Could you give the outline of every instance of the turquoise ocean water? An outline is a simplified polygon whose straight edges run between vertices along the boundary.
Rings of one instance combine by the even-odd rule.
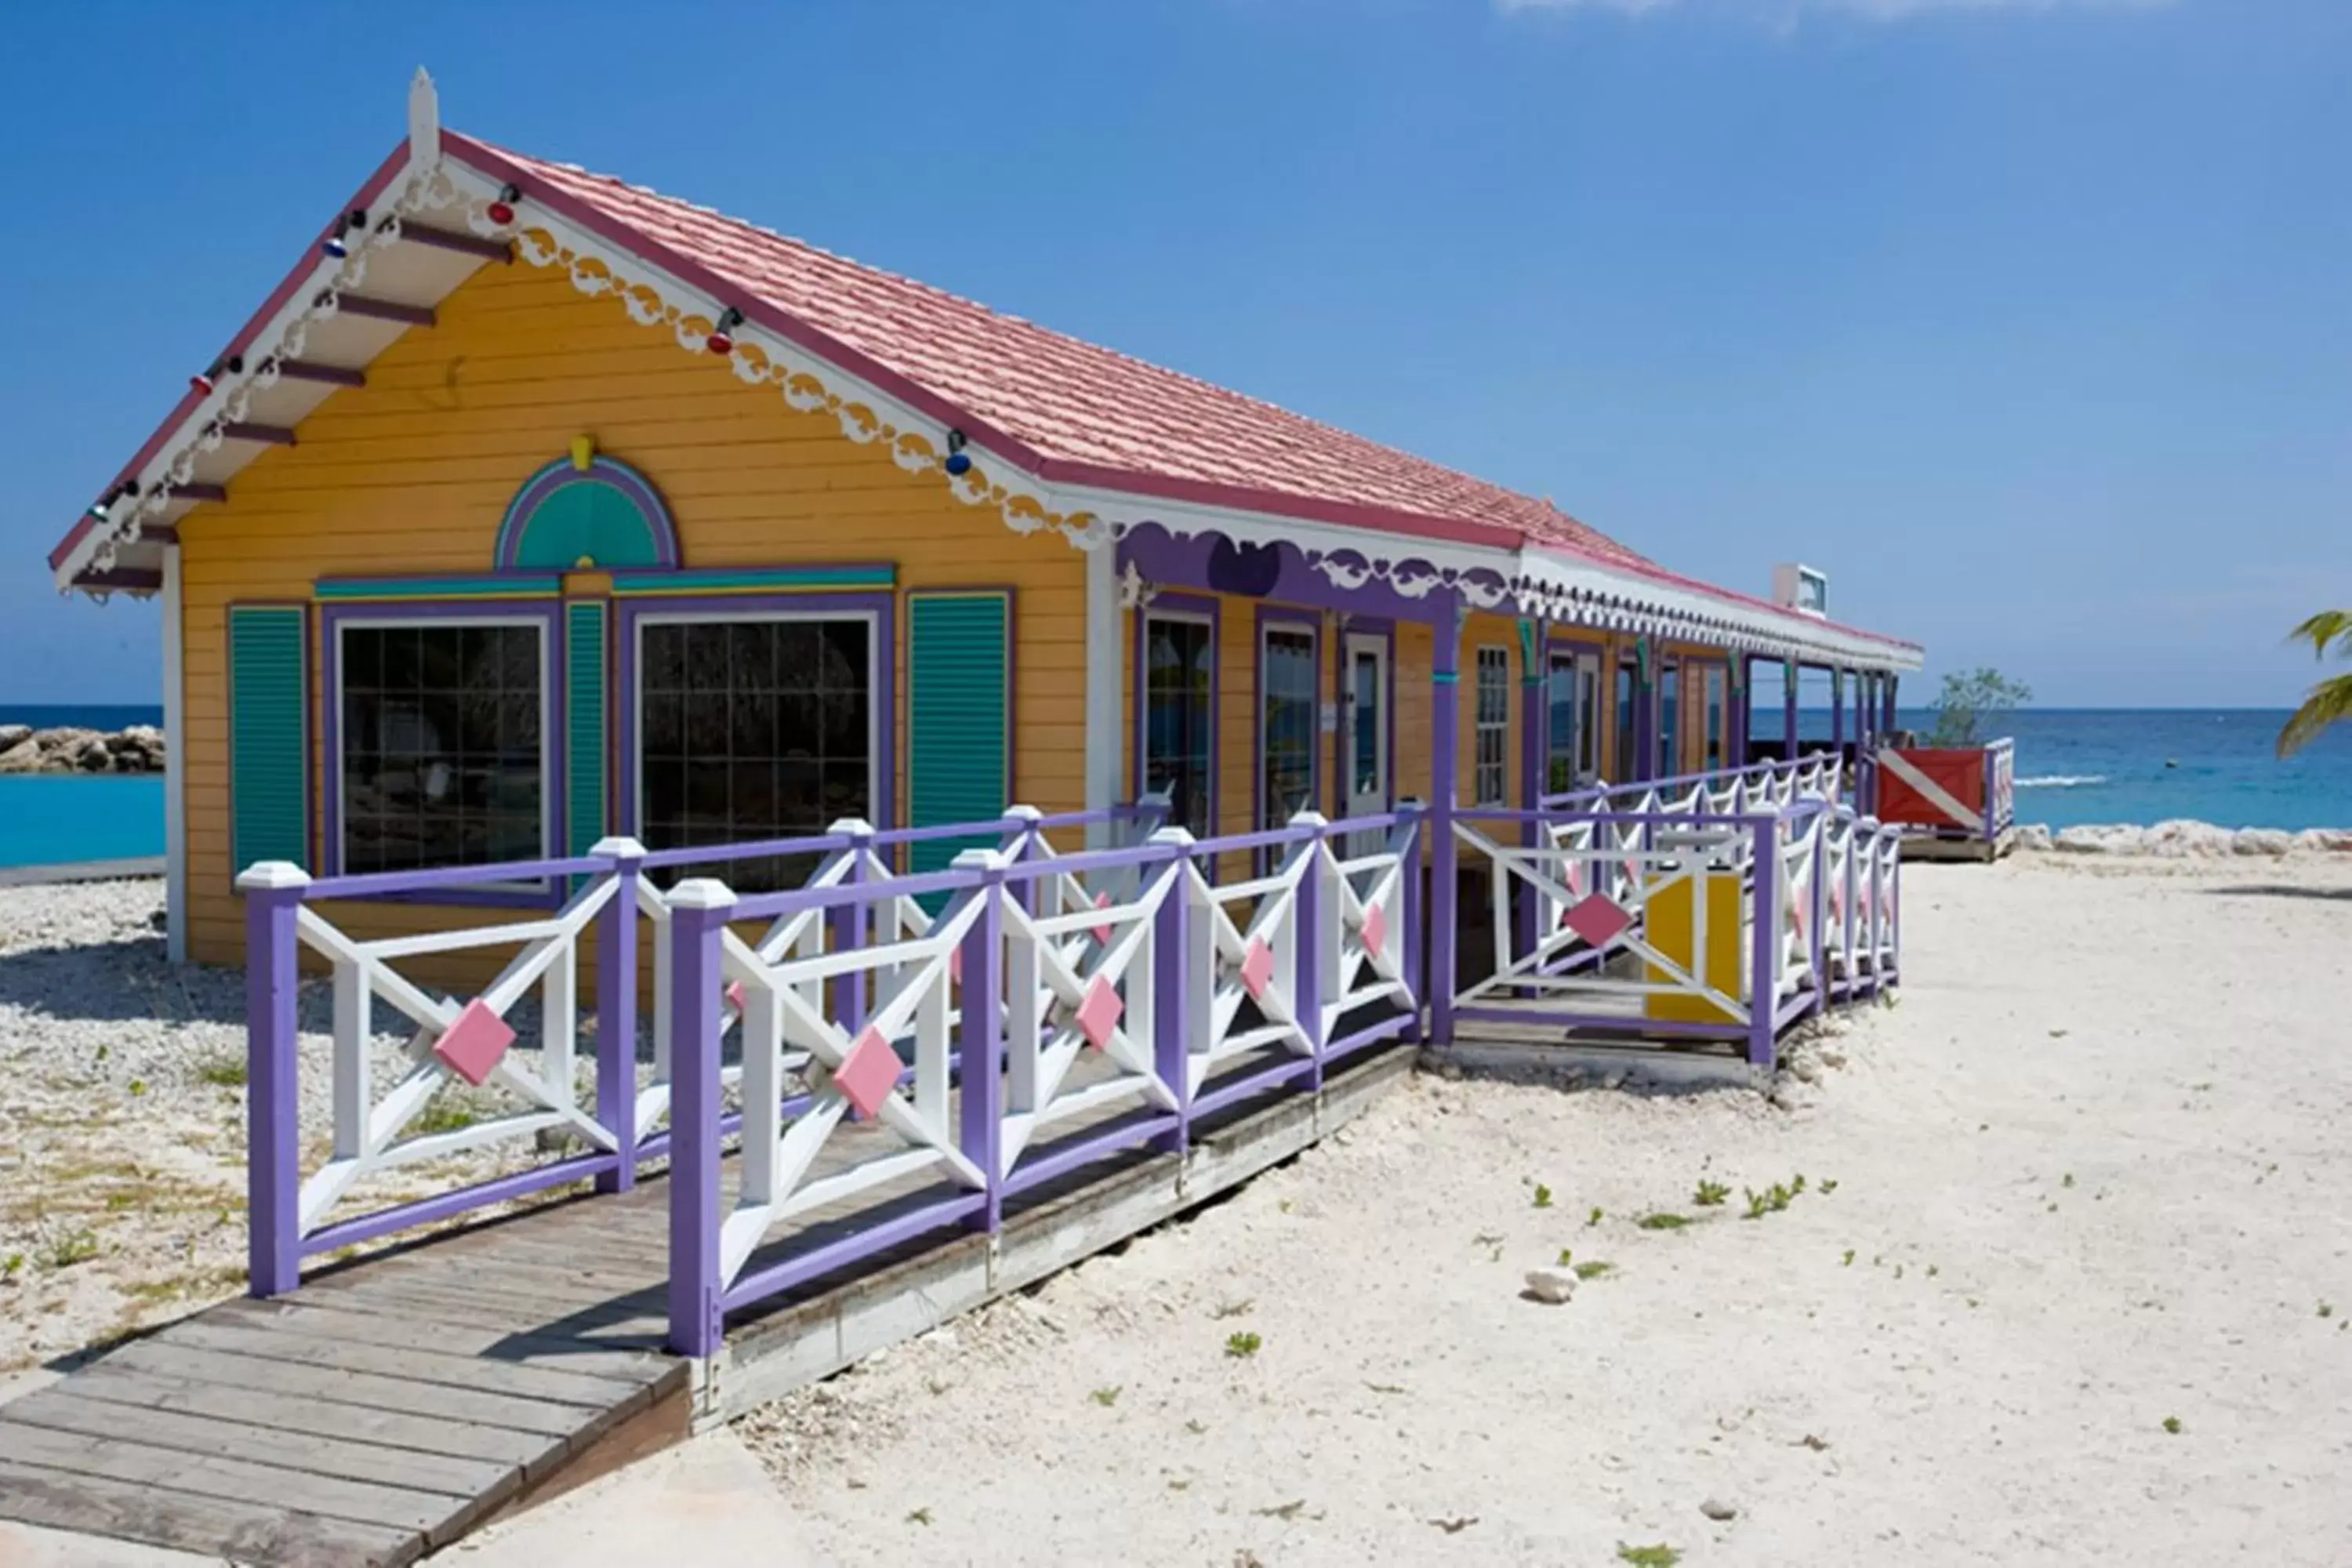
[[[2338,727],[2289,763],[2275,760],[2272,747],[2286,711],[2033,709],[2011,715],[1997,727],[2017,740],[2018,820],[2064,826],[2194,818],[2230,827],[2352,826],[2352,727]],[[0,867],[162,855],[163,849],[163,790],[159,777],[0,777]],[[0,721],[111,729],[161,719],[152,708],[0,707]],[[1807,735],[1828,733],[1827,712],[1807,712],[1801,726]],[[1903,722],[1924,732],[1933,722],[1926,712],[1904,711]]]

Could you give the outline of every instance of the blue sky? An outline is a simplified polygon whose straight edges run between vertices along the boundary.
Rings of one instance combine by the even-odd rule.
[[[2314,674],[2282,636],[2305,612],[2352,595],[2352,6],[2342,0],[1217,0],[1066,5],[73,5],[12,11],[0,103],[11,243],[0,248],[0,701],[152,700],[158,683],[153,606],[58,600],[45,552],[402,130],[407,74],[427,65],[451,125],[661,187],[1541,494],[1674,566],[1759,591],[1780,557],[1823,565],[1839,614],[1927,641],[1931,670],[1988,662],[2027,679],[2050,704],[2289,704]]]

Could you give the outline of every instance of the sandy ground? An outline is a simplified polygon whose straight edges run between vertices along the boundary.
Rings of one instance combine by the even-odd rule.
[[[2348,1222],[2352,868],[2331,858],[2220,865],[2032,858],[1999,866],[1906,868],[1909,978],[1902,1002],[1821,1043],[1822,1084],[1792,1112],[1734,1092],[1675,1099],[1421,1078],[1350,1131],[1213,1208],[739,1424],[798,1509],[818,1553],[844,1563],[1599,1563],[1657,1544],[1700,1563],[2352,1563],[2352,1222]],[[1560,1253],[1613,1266],[1558,1307],[1521,1299],[1522,1274]],[[1740,1194],[1803,1174],[1805,1192],[1753,1221]],[[1720,1207],[1693,1201],[1703,1177],[1731,1189]],[[1679,1231],[1639,1226],[1654,1213],[1690,1216]]]

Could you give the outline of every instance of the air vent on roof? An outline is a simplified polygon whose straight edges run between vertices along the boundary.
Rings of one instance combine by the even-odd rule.
[[[1783,563],[1774,567],[1773,599],[1776,604],[1801,614],[1825,617],[1827,613],[1827,578],[1824,573],[1800,563]]]

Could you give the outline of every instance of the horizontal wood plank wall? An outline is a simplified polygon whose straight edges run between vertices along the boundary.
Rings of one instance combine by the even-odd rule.
[[[437,327],[411,330],[368,368],[366,387],[339,392],[299,426],[298,446],[268,451],[230,483],[227,503],[201,505],[183,523],[192,953],[204,962],[239,962],[243,932],[230,861],[225,613],[232,600],[307,600],[317,576],[488,572],[498,524],[518,485],[582,433],[650,476],[672,507],[688,568],[830,563],[895,561],[900,587],[1011,586],[1017,590],[1015,795],[1051,812],[1083,805],[1084,584],[1082,557],[1057,534],[1014,535],[993,513],[956,501],[940,478],[903,472],[882,447],[850,442],[831,416],[793,412],[775,388],[745,386],[720,359],[681,353],[669,331],[635,323],[616,300],[582,297],[560,272],[490,267],[439,306]],[[357,933],[486,921],[489,910],[338,910]],[[905,765],[905,616],[898,616],[898,759]],[[323,757],[313,754],[313,796],[325,777]]]

